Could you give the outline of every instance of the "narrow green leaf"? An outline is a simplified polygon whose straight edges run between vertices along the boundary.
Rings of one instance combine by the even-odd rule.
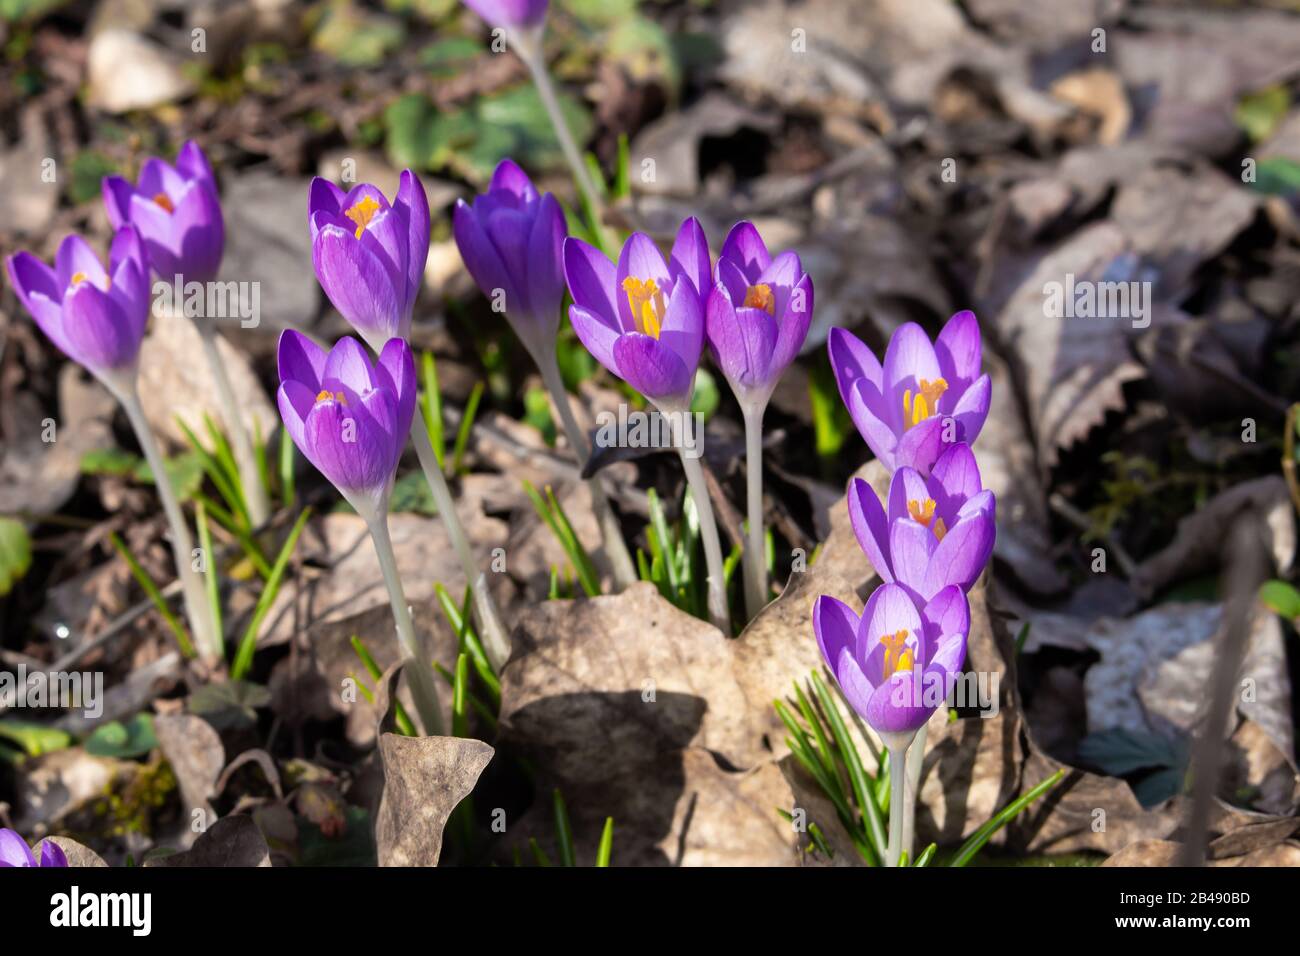
[[[461,738],[468,738],[467,686],[468,682],[468,656],[464,652],[457,656],[453,685],[452,708],[452,735]]]
[[[811,678],[814,688],[839,750],[846,763],[850,780],[857,797],[859,806],[865,815],[868,835],[873,849],[878,857],[885,858],[886,838],[879,807],[869,787],[869,779],[853,741],[820,674],[814,671]]]
[[[560,790],[557,788],[553,790],[553,802],[560,861],[560,865],[567,867],[572,867],[576,865],[571,826],[566,807]]]
[[[1009,804],[983,825],[965,841],[949,865],[953,867],[964,867],[983,847],[993,835],[1030,804],[1055,786],[1066,775],[1066,768],[1063,768]]]
[[[437,374],[435,357],[431,351],[424,351],[421,362],[423,385],[423,394],[421,398],[421,407],[430,436],[431,442],[439,468],[444,468],[445,444],[441,398]]]
[[[198,532],[199,544],[205,559],[206,569],[204,574],[205,588],[210,606],[218,648],[223,659],[225,654],[225,644],[222,611],[219,588],[219,573],[217,563],[217,557],[212,545],[210,529],[204,504],[201,499],[196,502],[196,521]]]
[[[284,506],[291,509],[294,505],[296,496],[294,469],[295,457],[294,459],[295,446],[287,428],[281,430],[279,457],[279,473],[282,501]]]
[[[595,867],[608,868],[611,860],[614,825],[614,818],[611,816],[606,818],[599,843]]]
[[[192,658],[196,656],[194,647],[188,634],[173,613],[156,585],[119,536],[115,533],[110,533],[108,540],[126,562],[133,576],[160,613],[175,636],[182,654],[185,658]]]
[[[240,680],[247,674],[252,664],[257,638],[263,621],[277,595],[286,569],[299,537],[311,513],[312,508],[306,507],[299,515],[290,533],[279,553],[258,599],[251,619],[238,648],[235,659],[231,667],[232,680]]]
[[[927,846],[917,858],[913,866],[916,867],[925,867],[929,865],[937,849],[936,843],[932,843]]]
[[[468,400],[458,429],[454,444],[451,474],[460,474],[463,467],[463,458],[472,426],[485,388],[484,384],[481,380],[476,382]]]

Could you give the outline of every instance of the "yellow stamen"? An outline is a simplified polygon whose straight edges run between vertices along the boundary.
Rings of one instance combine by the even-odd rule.
[[[948,387],[947,381],[940,377],[932,382],[924,379],[920,379],[918,391],[914,394],[911,389],[905,390],[903,397],[904,425],[905,430],[929,418],[932,412],[937,410],[937,402]]]
[[[775,310],[775,299],[770,287],[766,283],[748,287],[743,303],[743,307],[759,308],[774,316]]]
[[[371,196],[366,196],[346,211],[344,215],[358,225],[355,234],[355,238],[360,239],[365,229],[375,215],[380,209],[379,203]]]
[[[174,212],[174,205],[168,196],[164,193],[159,192],[153,197],[153,201],[167,212],[170,213]]]
[[[913,671],[914,661],[912,650],[906,647],[906,639],[909,632],[904,628],[892,634],[885,634],[880,638],[885,647],[885,656],[882,676],[886,681],[896,673]]]
[[[89,277],[85,272],[77,271],[71,278],[71,285],[75,286],[80,283],[89,279]],[[107,275],[105,277],[104,291],[109,291],[111,284],[111,277]]]
[[[927,498],[923,503],[916,500],[909,500],[907,506],[909,515],[912,519],[929,528],[937,504],[933,499]]]
[[[622,282],[622,287],[627,294],[630,307],[638,330],[656,339],[660,337],[662,323],[666,310],[665,298],[654,279],[642,280],[629,276]]]
[[[316,403],[333,400],[345,406],[348,404],[345,396],[341,391],[331,392],[328,390],[321,390],[316,397]]]

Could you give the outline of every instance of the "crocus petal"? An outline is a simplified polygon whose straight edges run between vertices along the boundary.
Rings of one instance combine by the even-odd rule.
[[[382,433],[358,399],[349,398],[347,406],[335,400],[317,402],[305,419],[303,453],[340,491],[349,496],[365,496],[378,504],[392,478],[392,452],[388,436]]]
[[[182,146],[177,157],[176,168],[181,177],[198,182],[213,193],[217,194],[217,186],[211,166],[202,150],[194,140],[188,140]]]
[[[68,355],[93,372],[128,368],[135,363],[140,342],[135,323],[120,309],[115,308],[110,296],[103,290],[86,281],[75,285],[64,298],[62,332],[68,346]]]
[[[609,327],[621,330],[625,328],[615,298],[615,290],[618,283],[616,266],[600,250],[581,240],[569,236],[564,242],[563,259],[566,282],[574,303],[598,317]]]
[[[60,288],[66,290],[72,283],[73,277],[80,273],[86,280],[103,290],[108,284],[108,275],[96,254],[83,237],[76,234],[69,234],[60,244],[56,254],[55,271]]]
[[[935,674],[935,679],[941,680],[946,688],[948,675],[960,673],[964,664],[968,646],[967,632],[963,631],[945,636],[939,643],[925,672],[928,680]]]
[[[306,336],[291,328],[282,332],[278,344],[277,354],[278,374],[281,382],[300,382],[314,393],[319,391],[325,372],[327,357],[326,351]]]
[[[756,227],[750,221],[740,221],[733,226],[724,241],[719,257],[719,262],[729,261],[738,266],[748,285],[758,284],[759,277],[772,261],[765,243]]]
[[[843,656],[852,654],[860,621],[859,617],[848,605],[829,595],[820,595],[814,603],[813,614],[814,631],[824,659],[833,673],[838,674],[840,661]]]
[[[105,176],[101,184],[101,192],[110,224],[115,230],[130,221],[130,201],[135,189],[127,180],[120,176]]]
[[[890,552],[895,581],[906,588],[915,600],[921,601],[930,596],[924,592],[927,581],[927,573],[931,564],[931,557],[939,543],[929,529],[910,519],[900,519],[890,524]],[[953,582],[943,581],[939,587]],[[951,537],[951,532],[945,538]]]
[[[896,434],[885,421],[878,417],[873,407],[879,403],[879,397],[870,381],[865,378],[858,378],[849,392],[846,404],[852,420],[875,457],[880,460],[887,470],[892,471],[896,468],[896,453],[898,442]]]
[[[569,310],[570,320],[576,334],[584,346],[597,361],[615,376],[623,377],[614,356],[614,346],[622,334],[621,330],[611,327],[605,318],[575,303]]]
[[[985,516],[978,515],[958,522],[945,536],[932,553],[917,590],[928,600],[944,587],[954,584],[968,591],[982,571],[991,554],[995,535],[993,523]]]
[[[673,287],[672,296],[668,299],[658,341],[675,353],[692,378],[698,365],[703,346],[705,325],[703,301],[692,282],[678,283]]]
[[[689,394],[692,383],[692,371],[688,369],[674,350],[650,336],[636,332],[623,334],[615,341],[612,352],[617,374],[648,398],[659,400],[683,399]],[[687,284],[686,288],[693,294],[695,290]]]
[[[674,281],[681,275],[687,276],[695,287],[702,300],[712,286],[711,276],[712,272],[708,243],[699,220],[694,217],[689,217],[681,223],[670,254],[669,271]]]
[[[396,417],[395,438],[400,438],[399,450],[405,443],[405,435],[409,433],[417,398],[418,386],[412,352],[406,340],[393,338],[386,343],[380,353],[376,370],[376,378],[382,387],[392,392],[396,402],[395,413]]]
[[[792,251],[787,251],[777,255],[759,277],[759,284],[765,284],[772,290],[774,297],[774,315],[784,315],[790,299],[791,291],[804,273],[798,255]]]
[[[346,192],[332,182],[322,177],[314,177],[309,187],[308,198],[308,220],[312,227],[313,240],[316,232],[314,224],[317,213],[326,213],[332,218],[342,217],[343,204],[346,200]]]
[[[873,488],[863,479],[855,478],[848,491],[847,498],[851,524],[860,546],[874,569],[884,582],[888,583],[894,580],[889,551],[889,527],[887,517]]]
[[[895,472],[890,482],[887,514],[889,522],[910,516],[908,502],[915,501],[922,507],[926,499],[930,497],[928,488],[925,481],[917,471],[909,466],[900,466]],[[933,522],[927,526],[933,530]]]
[[[185,187],[187,180],[180,172],[164,161],[156,157],[150,157],[142,164],[137,183],[137,192],[142,194],[151,201],[159,194],[166,196],[174,205]]]
[[[961,394],[980,373],[981,361],[981,336],[978,321],[974,313],[968,310],[956,313],[948,320],[935,342],[934,348],[943,377],[955,394]]]
[[[412,170],[407,169],[402,172],[394,205],[401,213],[407,229],[406,285],[405,308],[408,313],[412,310],[422,284],[429,250],[431,233],[430,214],[427,195],[423,183]]]
[[[224,224],[218,199],[215,193],[196,182],[184,186],[171,218],[172,248],[178,251],[178,269],[187,281],[207,282],[217,277],[224,251]]]
[[[135,191],[128,200],[129,221],[139,229],[145,244],[151,269],[157,275],[167,281],[172,281],[177,274],[185,274],[182,260],[181,236],[173,229],[172,214],[152,200]]]
[[[524,205],[538,200],[540,196],[530,178],[512,159],[506,158],[500,161],[495,169],[489,185],[489,192],[507,192]]]
[[[846,699],[856,712],[866,720],[875,687],[865,673],[852,656],[847,654],[841,656],[839,668],[834,673]]]
[[[68,354],[69,348],[62,329],[62,312],[61,303],[64,287],[59,284],[54,269],[26,251],[21,251],[6,259],[7,269],[11,283],[20,301],[31,315],[41,330],[63,354]]]
[[[844,405],[851,408],[850,398],[858,381],[863,380],[869,383],[877,394],[883,394],[883,370],[874,353],[858,338],[843,328],[833,327],[828,334],[828,353]],[[873,414],[879,417],[879,412],[873,410]]]
[[[32,867],[36,865],[36,861],[27,844],[17,833],[10,829],[0,827],[0,866],[7,867]]]
[[[462,200],[458,200],[453,210],[453,234],[459,251],[469,273],[485,296],[496,303],[498,299],[497,289],[504,295],[507,311],[512,303],[522,302],[522,296],[516,290],[514,284],[503,260],[487,234],[474,210]]]
[[[376,377],[365,349],[353,338],[349,336],[341,339],[328,353],[321,377],[323,383],[337,380],[356,392],[363,393],[381,384]]]
[[[739,396],[751,389],[767,387],[769,381],[768,360],[774,348],[777,330],[765,311],[753,308],[735,309],[725,287],[717,284],[709,293],[706,315],[706,331],[714,360]]]
[[[301,450],[306,449],[305,422],[315,404],[319,388],[310,388],[301,381],[291,380],[284,380],[277,391],[277,406],[285,426],[296,446]]]
[[[491,25],[499,27],[530,27],[541,23],[546,15],[548,0],[465,0],[466,5]]]
[[[928,640],[927,644],[932,653],[937,648],[941,638],[953,635],[966,635],[969,631],[970,621],[969,606],[966,596],[959,586],[951,585],[941,589],[925,606],[921,612]],[[922,662],[928,667],[930,660]]]
[[[884,635],[906,630],[911,638],[920,639],[922,623],[914,602],[905,588],[896,583],[885,583],[876,588],[868,599],[863,615],[863,627],[859,630],[858,643],[854,655],[858,660],[866,660],[872,654]],[[895,554],[895,565],[897,570],[899,556]]]
[[[773,352],[770,367],[772,376],[779,376],[790,364],[802,349],[809,330],[813,311],[813,284],[810,276],[804,275],[796,284],[787,300],[783,311],[778,311],[779,330]]]
[[[954,514],[962,502],[978,493],[983,488],[977,461],[968,443],[962,442],[948,446],[936,461],[930,473],[929,485],[930,493],[942,509],[949,508]]]
[[[562,209],[553,194],[547,193],[539,201],[528,242],[527,296],[531,313],[528,318],[538,326],[537,333],[543,344],[548,345],[555,339],[560,318],[560,310],[564,296],[564,281],[562,251],[566,234],[566,225]]]
[[[333,305],[351,325],[369,339],[385,341],[391,337],[405,337],[410,316],[403,316],[400,291],[394,288],[392,276],[387,266],[357,241],[354,236],[335,226],[325,226],[317,234],[313,244],[313,266],[320,284]]]
[[[637,329],[628,297],[623,291],[624,281],[630,277],[643,281],[654,281],[666,295],[671,285],[671,275],[659,249],[650,237],[640,232],[633,232],[622,248],[616,268],[613,292],[622,328],[629,331]]]
[[[923,685],[918,674],[911,672],[901,672],[893,675],[890,680],[882,684],[873,692],[864,716],[870,726],[881,734],[906,734],[917,730],[926,723],[934,708],[925,707]]]
[[[895,467],[910,466],[922,474],[927,476],[945,447],[944,439],[945,419],[938,416],[932,416],[905,431],[899,440],[894,456]]]
[[[52,840],[47,838],[42,842],[40,863],[40,867],[48,867],[65,868],[69,866],[65,851]]]
[[[980,432],[988,414],[991,397],[991,380],[986,374],[981,376],[964,392],[951,413],[957,424],[957,439],[972,445]]]
[[[881,392],[886,398],[891,416],[888,420],[898,428],[902,427],[902,397],[904,390],[909,389],[915,393],[918,389],[920,380],[934,381],[941,377],[941,370],[930,339],[919,325],[909,322],[899,327],[891,338],[887,348],[883,367],[885,388]]]

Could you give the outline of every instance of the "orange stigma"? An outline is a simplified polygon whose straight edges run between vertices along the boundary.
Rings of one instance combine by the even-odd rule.
[[[946,527],[943,519],[934,517],[936,502],[928,497],[923,503],[913,500],[908,501],[908,512],[910,517],[922,525],[931,528],[938,540],[942,540],[946,533]]]
[[[159,192],[153,196],[154,203],[169,213],[174,212],[175,208],[170,198],[165,193]]]
[[[937,409],[937,402],[949,386],[942,377],[932,381],[920,379],[918,391],[914,394],[911,389],[905,390],[903,397],[904,425],[905,430],[929,418]]]
[[[906,647],[906,639],[909,632],[905,629],[901,629],[892,634],[887,633],[881,636],[881,641],[885,648],[885,657],[883,666],[882,679],[887,680],[896,673],[913,671],[914,661],[911,649]]]
[[[659,340],[666,311],[665,297],[654,279],[642,280],[629,276],[622,282],[622,288],[626,292],[637,330]]]
[[[775,299],[769,284],[760,284],[748,287],[743,303],[743,307],[762,309],[772,316],[775,312]]]
[[[356,224],[355,238],[360,239],[363,232],[380,208],[379,204],[372,196],[366,196],[346,211],[345,216]]]
[[[73,287],[90,278],[84,271],[78,271],[73,274],[70,281]],[[108,291],[111,286],[111,277],[105,275],[104,291]]]
[[[348,404],[345,395],[340,391],[332,392],[328,390],[321,390],[316,397],[316,403],[333,400],[345,406]]]

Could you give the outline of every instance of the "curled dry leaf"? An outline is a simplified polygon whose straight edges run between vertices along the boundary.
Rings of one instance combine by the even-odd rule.
[[[224,748],[216,731],[202,718],[188,714],[158,715],[154,720],[154,728],[160,749],[172,768],[179,786],[185,817],[192,818],[197,810],[202,810],[204,822],[217,818],[210,802],[217,792],[216,784],[225,764]]]
[[[200,835],[190,850],[146,860],[143,866],[164,868],[193,867],[271,867],[270,851],[263,835],[251,816],[240,814],[221,818]]]
[[[46,842],[55,844],[63,851],[71,868],[106,868],[109,864],[95,851],[73,839],[62,836],[51,836],[42,841],[33,848],[33,854],[38,860],[42,858],[43,846]]]

